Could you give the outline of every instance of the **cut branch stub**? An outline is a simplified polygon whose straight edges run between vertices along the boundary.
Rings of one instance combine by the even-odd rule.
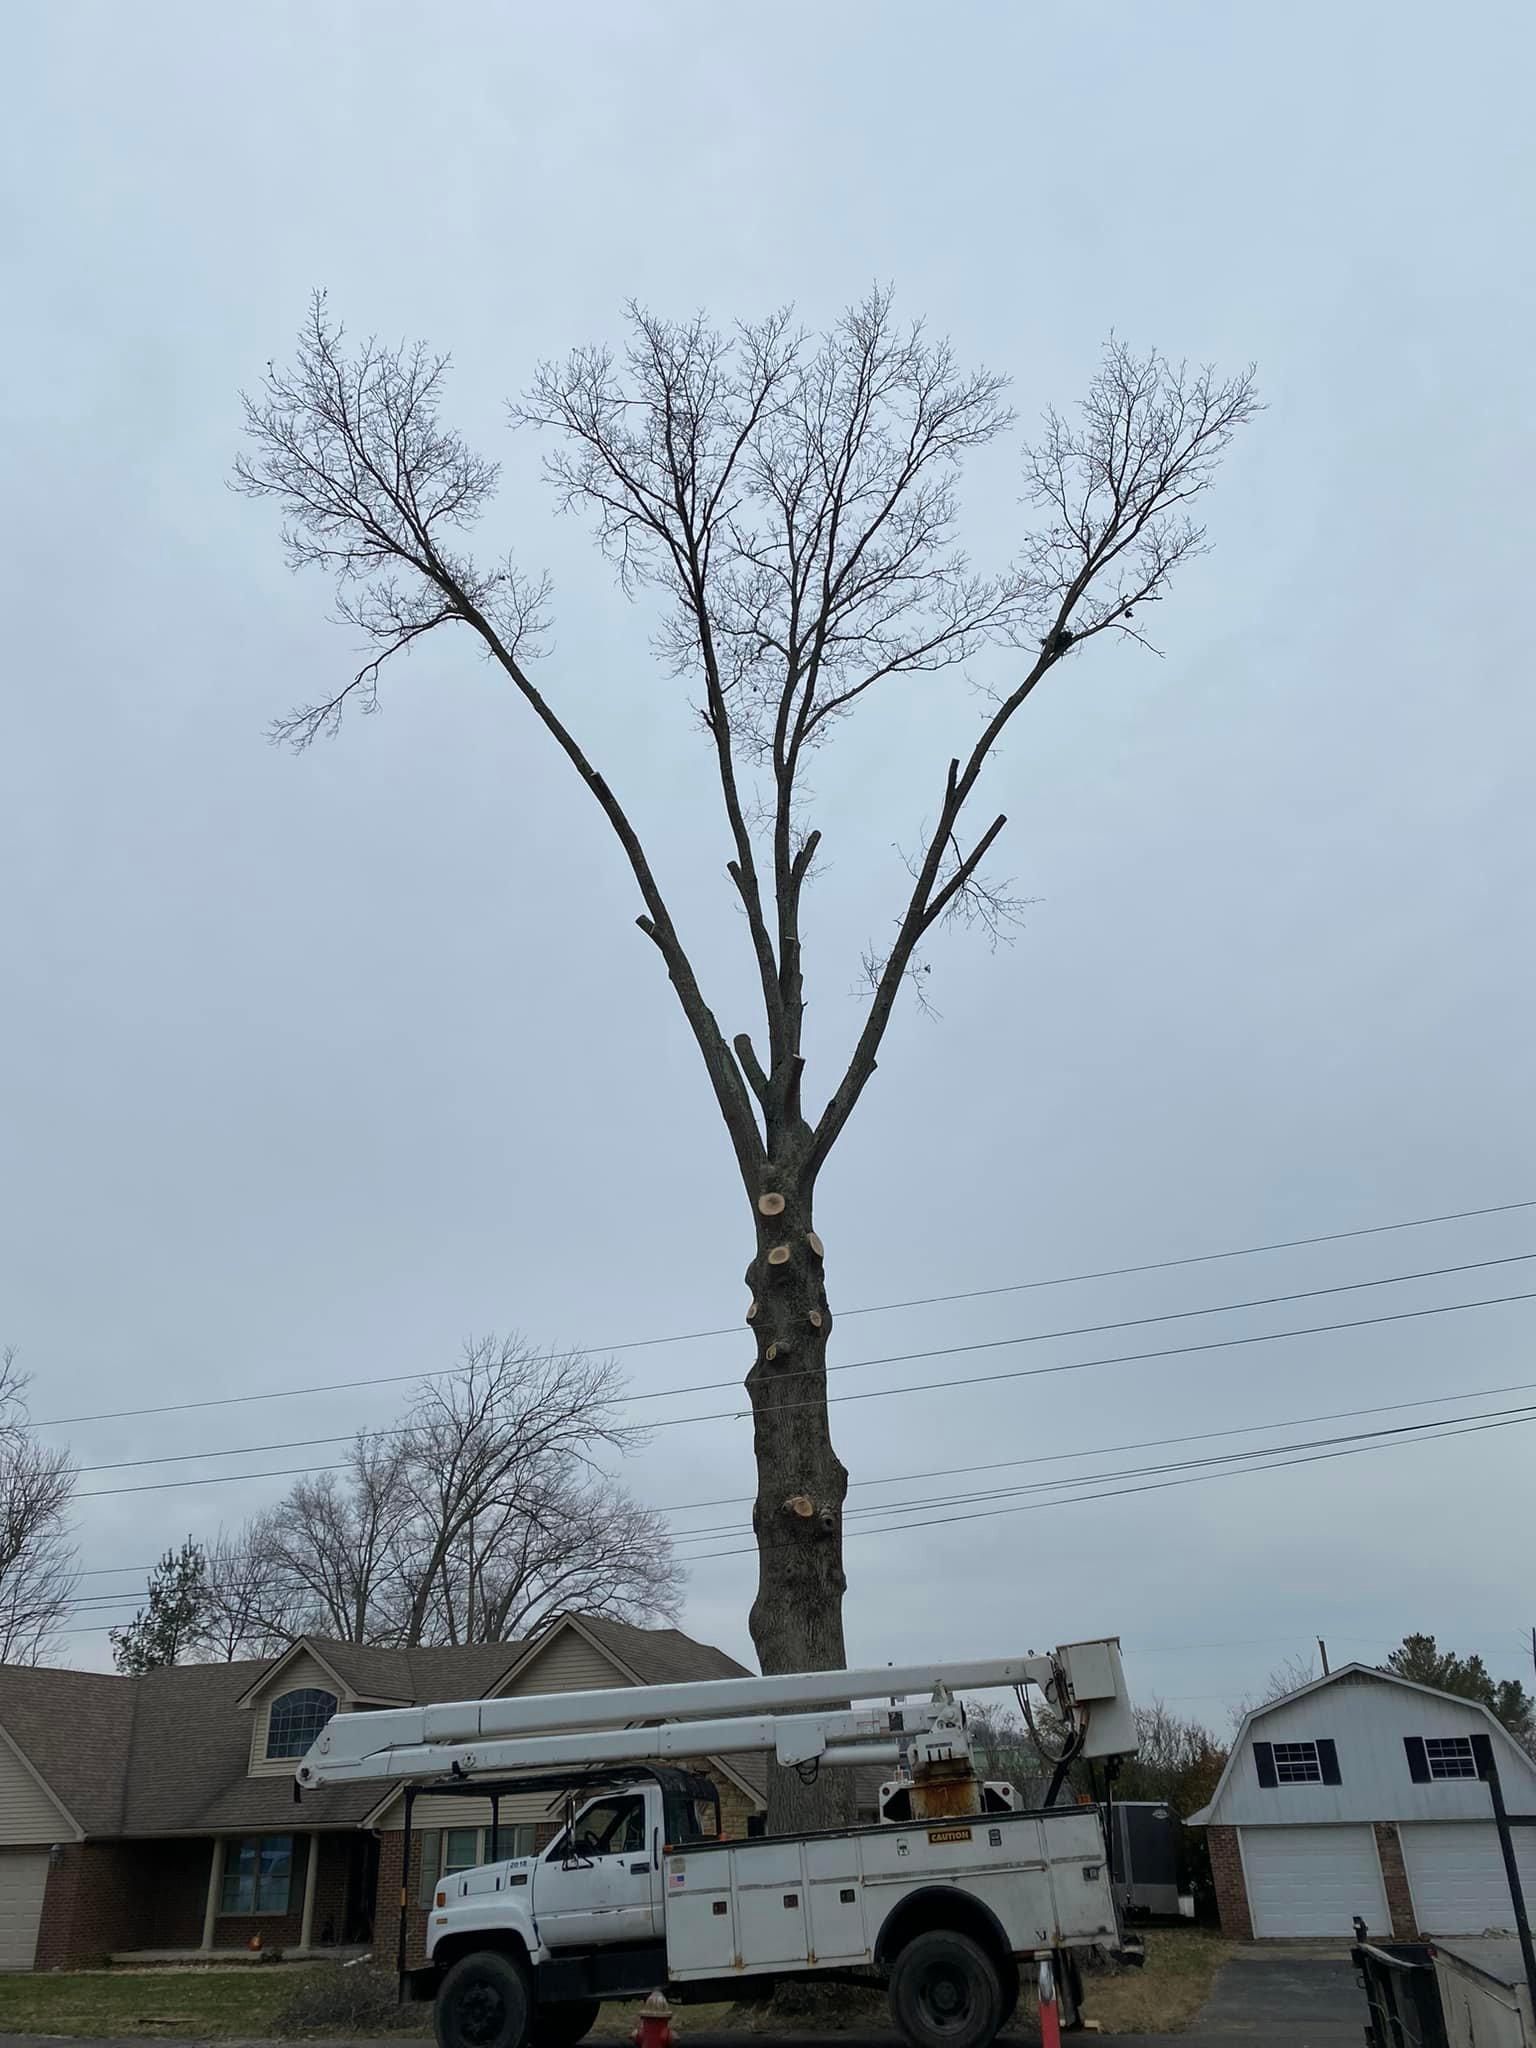
[[[768,1263],[773,1266],[781,1266],[787,1264],[792,1256],[791,1249],[788,1245],[778,1245],[771,1248],[767,1255]]]
[[[759,1305],[754,1298],[750,1303],[746,1311],[746,1320],[750,1325],[756,1318],[759,1311]]]
[[[815,1256],[819,1259],[824,1259],[824,1245],[818,1234],[809,1230],[806,1234],[806,1242]]]
[[[766,1192],[758,1198],[757,1206],[760,1213],[766,1217],[776,1216],[782,1213],[786,1205],[784,1196],[777,1192]]]
[[[771,1343],[766,1347],[765,1358],[770,1362],[776,1359],[779,1349],[778,1343]]]
[[[794,1495],[783,1502],[784,1511],[801,1519],[808,1520],[815,1514],[814,1502],[806,1495]]]
[[[813,1328],[820,1329],[823,1323],[823,1317],[821,1311],[813,1308],[809,1312],[809,1320]]]

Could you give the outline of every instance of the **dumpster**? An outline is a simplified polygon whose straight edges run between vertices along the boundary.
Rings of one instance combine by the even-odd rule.
[[[1370,2048],[1450,2048],[1443,2015],[1439,1985],[1431,1947],[1423,1942],[1359,1942],[1350,1952],[1371,2013],[1365,2036]],[[1482,2048],[1482,2035],[1476,2037],[1478,2048]]]
[[[1519,1942],[1515,1938],[1481,1937],[1436,1940],[1433,1946],[1434,1969],[1438,1981],[1447,2048],[1536,2048],[1536,2025]]]

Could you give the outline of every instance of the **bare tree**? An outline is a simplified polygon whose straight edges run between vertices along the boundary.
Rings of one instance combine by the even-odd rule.
[[[497,1640],[559,1606],[585,1605],[637,1617],[676,1610],[677,1580],[663,1521],[630,1501],[597,1463],[600,1453],[624,1453],[642,1440],[643,1432],[616,1419],[623,1387],[613,1366],[584,1355],[532,1352],[518,1340],[487,1338],[467,1347],[465,1371],[429,1382],[414,1403],[400,1441],[401,1486],[411,1505],[397,1544],[400,1639],[408,1642]]]
[[[729,1139],[756,1237],[746,1276],[757,1355],[747,1375],[759,1478],[754,1517],[760,1563],[751,1629],[765,1671],[841,1665],[845,1471],[831,1444],[824,1382],[831,1316],[813,1213],[818,1177],[869,1082],[897,999],[935,929],[953,919],[997,931],[1017,908],[1008,886],[984,870],[1006,818],[974,808],[1010,724],[1047,674],[1103,636],[1141,640],[1139,615],[1205,538],[1190,512],[1234,433],[1257,409],[1250,374],[1226,380],[1111,343],[1078,418],[1049,414],[1023,465],[1034,518],[1010,567],[977,572],[956,541],[959,466],[1010,427],[1001,378],[960,368],[947,344],[897,320],[889,293],[877,290],[818,339],[798,331],[784,312],[723,335],[701,319],[669,322],[632,306],[624,352],[589,347],[542,368],[512,418],[559,437],[548,470],[563,506],[589,514],[626,590],[659,594],[659,653],[691,691],[723,807],[727,860],[760,1003],[759,1033],[721,1031],[631,811],[535,675],[549,588],[510,559],[477,564],[461,540],[492,499],[498,471],[439,418],[447,359],[417,347],[351,346],[317,296],[291,368],[273,368],[245,411],[251,449],[236,467],[240,486],[282,505],[290,563],[334,575],[342,615],[364,638],[369,658],[335,695],[279,720],[275,733],[301,747],[338,725],[348,705],[373,709],[383,664],[440,626],[461,626],[499,669],[586,788],[621,847],[640,898],[639,928],[656,948],[698,1049]],[[823,837],[811,818],[810,764],[847,718],[994,649],[994,691],[971,736],[935,778],[933,810],[911,853],[887,935],[865,958],[870,995],[861,1030],[816,1108],[805,1093],[802,898]],[[823,1803],[787,1780],[777,1788],[776,1818],[807,1817]]]
[[[209,1560],[210,1618],[205,1655],[259,1655],[306,1632],[383,1645],[511,1640],[530,1633],[558,1611],[575,1610],[642,1622],[676,1618],[681,1578],[664,1519],[633,1500],[600,1461],[635,1447],[644,1433],[616,1420],[622,1387],[614,1368],[583,1355],[534,1351],[516,1339],[486,1338],[466,1347],[464,1367],[426,1383],[398,1427],[358,1434],[341,1469],[298,1481],[283,1502],[259,1516]]]
[[[36,1665],[57,1649],[60,1630],[73,1603],[77,1583],[76,1554],[67,1520],[76,1479],[68,1454],[41,1446],[32,1433],[26,1396],[31,1377],[19,1368],[13,1348],[0,1352],[0,1662]]]
[[[204,1603],[193,1656],[195,1661],[226,1662],[248,1657],[269,1657],[280,1653],[302,1632],[307,1616],[300,1607],[293,1586],[284,1576],[272,1535],[270,1511],[253,1518],[243,1529],[231,1532],[221,1529],[208,1551]]]
[[[398,1553],[413,1511],[399,1432],[358,1433],[342,1470],[299,1480],[279,1507],[262,1516],[248,1533],[248,1545],[265,1560],[270,1616],[296,1632],[310,1631],[361,1644],[389,1637],[395,1628],[400,1562]]]

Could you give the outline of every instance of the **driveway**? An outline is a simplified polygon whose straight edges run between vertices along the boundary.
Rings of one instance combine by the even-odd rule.
[[[1202,2048],[1340,2048],[1346,2042],[1357,2048],[1369,2015],[1348,1956],[1333,1948],[1243,1949],[1217,1972],[1210,1998],[1183,2039],[1200,2043]],[[1123,2048],[1169,2048],[1169,2035],[1105,2036]]]

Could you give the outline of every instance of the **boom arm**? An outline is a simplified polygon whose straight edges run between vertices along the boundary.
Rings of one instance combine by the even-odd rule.
[[[735,1678],[438,1704],[334,1716],[296,1770],[301,1788],[364,1780],[413,1778],[753,1751],[772,1752],[782,1764],[895,1762],[901,1736],[917,1732],[930,1756],[967,1750],[957,1693],[1035,1683],[1081,1738],[1081,1754],[1092,1757],[1132,1753],[1137,1744],[1116,1638],[1059,1647],[1053,1655]],[[858,1706],[857,1701],[891,1700],[927,1693],[927,1700],[901,1708]]]

